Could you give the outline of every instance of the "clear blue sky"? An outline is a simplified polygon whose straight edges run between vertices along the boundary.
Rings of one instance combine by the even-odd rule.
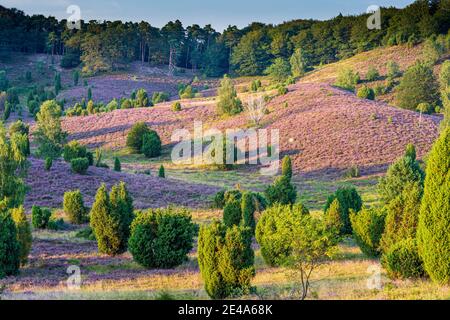
[[[144,20],[159,28],[171,20],[179,19],[185,26],[195,23],[203,25],[211,23],[216,30],[221,31],[230,24],[243,27],[254,21],[277,24],[289,20],[301,18],[326,19],[333,17],[341,13],[345,15],[365,12],[370,5],[403,7],[413,2],[412,0],[398,0],[394,1],[378,0],[165,0],[161,1],[151,0],[0,0],[0,5],[11,8],[15,7],[29,14],[38,14],[51,15],[60,19],[69,17],[65,9],[72,4],[78,5],[81,9],[82,19],[138,21]]]

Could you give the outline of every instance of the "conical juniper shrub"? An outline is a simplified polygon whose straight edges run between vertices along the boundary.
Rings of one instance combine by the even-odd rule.
[[[354,238],[363,253],[369,257],[373,257],[374,258],[379,256],[381,252],[380,247],[380,241],[384,231],[386,214],[383,209],[363,208],[358,214],[351,209],[350,217]]]
[[[251,281],[255,275],[254,260],[254,253],[251,247],[251,229],[240,226],[235,226],[228,228],[221,223],[216,221],[212,224],[202,226],[200,230],[198,242],[198,258],[200,270],[205,286],[205,290],[212,299],[224,299],[230,297],[235,297],[252,292]]]
[[[450,214],[450,128],[446,128],[435,143],[427,161],[426,176],[424,191],[420,214],[417,234],[419,255],[423,260],[425,270],[434,282],[448,284],[450,281],[450,236],[449,228]]]
[[[223,219],[225,226],[229,227],[229,228],[235,225],[239,225],[241,222],[242,217],[241,206],[240,202],[236,200],[232,200],[225,205],[223,215]]]
[[[4,207],[3,203],[0,203],[0,279],[10,276],[16,276],[19,272],[21,252],[21,247],[19,242],[17,239],[17,233],[15,224],[13,220],[9,211]]]
[[[28,261],[28,257],[31,250],[32,242],[32,235],[30,223],[28,221],[23,206],[19,207],[21,208],[16,208],[11,210],[11,215],[14,222],[16,226],[17,232],[17,239],[20,245],[20,261],[21,265],[25,265]]]
[[[362,200],[356,189],[352,187],[346,187],[344,188],[339,188],[336,193],[328,197],[324,212],[327,212],[331,205],[336,199],[339,201],[340,213],[341,220],[342,224],[341,235],[348,235],[352,234],[352,229],[350,219],[350,210],[354,210],[355,212],[359,212],[362,207]]]

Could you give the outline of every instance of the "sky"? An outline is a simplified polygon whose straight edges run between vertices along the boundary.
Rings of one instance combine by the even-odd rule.
[[[222,31],[229,25],[236,25],[243,28],[253,21],[276,24],[295,19],[327,19],[336,16],[340,13],[344,15],[364,13],[370,5],[391,6],[402,8],[413,2],[412,0],[398,0],[394,1],[378,0],[233,0],[165,0],[161,1],[149,0],[6,0],[0,0],[0,5],[10,8],[14,7],[23,11],[27,14],[41,14],[54,16],[59,19],[64,19],[70,16],[66,11],[70,5],[78,5],[81,10],[81,17],[85,20],[111,20],[134,21],[138,22],[144,20],[157,27],[161,27],[169,21],[179,19],[186,26],[196,23],[202,26],[210,23],[218,31]]]

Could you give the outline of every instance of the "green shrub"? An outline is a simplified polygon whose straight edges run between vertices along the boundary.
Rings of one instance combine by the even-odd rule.
[[[278,95],[281,96],[285,95],[289,92],[287,87],[283,86],[280,86],[277,91],[278,91]]]
[[[151,130],[143,136],[142,146],[141,151],[147,158],[152,158],[159,157],[161,154],[162,145],[161,140],[159,136],[156,131]]]
[[[89,160],[86,158],[76,158],[71,160],[71,168],[73,172],[79,174],[83,175],[86,174],[89,167]]]
[[[170,98],[168,93],[163,92],[154,92],[152,98],[152,103],[155,105],[159,103],[169,101]]]
[[[53,163],[53,162],[52,158],[48,157],[45,160],[44,167],[46,171],[50,171],[52,167]]]
[[[26,216],[24,208],[20,207],[12,210],[11,215],[16,227],[17,233],[17,240],[20,246],[20,261],[21,265],[25,265],[28,261],[28,257],[31,250],[32,242],[32,237],[31,228]]]
[[[21,245],[17,239],[17,235],[16,226],[10,214],[7,210],[2,209],[2,212],[0,212],[0,279],[10,276],[14,276],[18,274],[20,265],[21,255]]]
[[[114,171],[119,172],[121,172],[121,163],[119,158],[117,157],[116,156],[114,163]]]
[[[252,232],[253,235],[255,233],[256,225],[255,216],[254,216],[256,211],[255,200],[256,200],[254,196],[251,192],[245,192],[242,197],[241,203],[241,207],[242,219],[241,223],[244,227],[248,227]]]
[[[416,110],[420,103],[427,103],[434,105],[439,100],[438,83],[433,73],[433,69],[428,65],[420,62],[418,62],[406,71],[399,85],[396,90],[396,104],[403,109]]]
[[[289,156],[285,156],[282,161],[282,175],[288,177],[286,178],[292,179],[293,173],[292,168],[292,164],[291,159]]]
[[[71,223],[76,224],[82,224],[88,221],[87,211],[84,205],[83,197],[80,191],[76,189],[76,191],[67,192],[64,194],[63,205],[63,209],[68,218]]]
[[[181,103],[179,102],[175,102],[172,106],[172,110],[176,112],[178,112],[182,110]]]
[[[225,191],[223,190],[218,192],[217,192],[215,196],[214,197],[213,203],[213,207],[217,209],[223,209],[225,205]]]
[[[271,266],[281,265],[287,258],[290,254],[292,249],[291,246],[292,240],[289,236],[289,234],[293,234],[293,226],[296,226],[295,221],[299,221],[303,215],[309,214],[309,211],[301,204],[297,204],[293,206],[289,205],[284,205],[276,204],[264,211],[256,227],[256,238],[261,248],[261,253],[266,263]]]
[[[391,201],[386,206],[387,213],[385,225],[385,230],[381,242],[381,247],[384,253],[388,252],[393,245],[403,240],[416,237],[417,228],[421,203],[423,192],[423,186],[418,182],[408,182],[404,188],[401,194]]]
[[[408,182],[417,182],[421,185],[423,185],[425,175],[416,159],[415,153],[410,150],[400,159],[390,166],[385,177],[381,178],[378,185],[378,191],[386,205],[403,193],[403,191]]]
[[[131,226],[131,235],[129,241],[129,249],[135,261],[147,268],[160,268],[169,269],[177,266],[188,260],[188,253],[193,249],[193,240],[195,232],[195,227],[188,212],[182,209],[169,208],[163,209],[151,210],[145,213],[138,214]]]
[[[340,215],[342,224],[341,235],[347,235],[352,234],[352,230],[350,218],[350,210],[357,212],[361,211],[362,205],[362,200],[356,189],[352,187],[347,187],[343,188],[339,188],[336,193],[328,197],[324,210],[326,213],[336,198],[339,202],[340,208]]]
[[[96,241],[96,239],[93,231],[91,227],[90,226],[85,228],[84,228],[77,232],[75,236],[77,238],[92,241]]]
[[[179,91],[180,100],[181,99],[190,99],[194,98],[197,92],[190,84]]]
[[[225,192],[224,197],[225,202],[224,205],[231,201],[233,201],[235,200],[240,202],[242,198],[242,192],[239,190],[230,190]]]
[[[362,86],[362,87],[358,89],[357,94],[358,97],[363,99],[374,100],[375,100],[375,94],[374,90],[366,86]]]
[[[133,108],[133,105],[131,100],[130,99],[127,99],[123,100],[120,107],[123,111],[125,109],[129,109]]]
[[[130,227],[133,217],[133,208],[132,199],[129,194],[124,183],[112,187],[110,195],[107,192],[106,185],[102,185],[97,192],[95,199],[90,215],[90,223],[91,227],[94,232],[98,245],[99,252],[103,254],[114,255],[120,254],[126,251],[128,239],[130,234]]]
[[[282,58],[276,58],[271,66],[265,70],[265,74],[267,74],[273,81],[278,82],[282,82],[286,80],[291,74],[291,67],[289,63],[289,62]]]
[[[241,222],[242,217],[241,208],[240,202],[236,200],[232,200],[232,201],[227,202],[224,208],[223,217],[224,225],[229,228],[230,228],[235,225],[239,225]]]
[[[284,205],[291,204],[295,204],[297,197],[297,191],[295,186],[291,182],[288,176],[280,176],[275,180],[274,184],[268,187],[265,191],[265,196],[268,202],[269,206],[271,206],[277,203]]]
[[[38,206],[33,206],[32,209],[32,224],[35,229],[46,229],[48,225],[49,220],[52,214],[50,210],[46,208],[42,208]]]
[[[136,95],[134,107],[137,108],[141,108],[148,107],[149,105],[149,99],[147,93],[145,89],[139,89],[136,93]]]
[[[374,66],[370,66],[366,75],[366,80],[372,82],[378,80],[378,79],[380,76],[379,72],[378,71]]]
[[[380,247],[380,241],[384,231],[386,213],[381,210],[364,208],[358,213],[352,211],[350,218],[354,237],[358,245],[363,253],[370,257],[375,257],[379,256],[381,252]]]
[[[394,61],[393,60],[389,60],[386,65],[387,69],[387,77],[392,80],[400,76],[401,74],[400,68],[398,64]]]
[[[158,177],[160,178],[164,178],[162,179],[166,178],[165,171],[165,169],[163,165],[161,165],[158,172]]]
[[[23,121],[19,120],[15,122],[9,127],[9,134],[12,139],[13,135],[18,134],[25,136],[25,145],[24,152],[23,152],[26,156],[30,155],[30,151],[29,132],[29,125],[25,124]]]
[[[450,239],[448,226],[450,219],[450,128],[446,128],[435,143],[427,160],[426,179],[425,178],[424,193],[420,213],[417,234],[419,253],[424,263],[424,268],[433,281],[439,283],[448,284],[450,281]]]
[[[64,230],[66,227],[66,225],[63,219],[61,218],[50,217],[47,227],[47,229],[51,230],[56,231]]]
[[[237,94],[233,84],[231,80],[225,75],[218,90],[218,99],[217,108],[219,114],[234,115],[241,113],[243,109],[242,103],[237,96]]]
[[[69,162],[74,159],[79,158],[86,158],[87,156],[87,151],[86,147],[82,145],[77,141],[74,140],[65,145],[63,151],[63,157],[66,162]]]
[[[425,273],[423,267],[423,263],[419,255],[416,240],[410,238],[401,241],[395,244],[383,255],[382,262],[387,271],[389,277],[395,279],[399,279],[418,278],[424,276]]]
[[[134,125],[133,126],[127,136],[126,145],[135,152],[138,153],[140,152],[143,145],[143,139],[144,135],[149,133],[151,131],[150,130],[147,125],[143,122],[139,122]]]
[[[360,77],[358,73],[355,73],[352,69],[346,68],[342,68],[344,69],[339,70],[338,76],[335,83],[335,86],[339,87],[346,90],[353,91],[354,91],[356,86],[359,82],[360,81]]]
[[[198,259],[201,275],[205,284],[205,290],[212,299],[224,299],[228,297],[234,297],[251,292],[251,280],[255,276],[254,259],[254,253],[251,247],[251,229],[240,227],[227,228],[219,222],[215,222],[210,225],[203,225],[200,230],[198,242]]]

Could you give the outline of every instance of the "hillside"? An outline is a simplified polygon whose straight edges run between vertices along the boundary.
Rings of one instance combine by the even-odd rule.
[[[216,193],[219,189],[209,186],[188,184],[175,181],[142,174],[135,175],[124,173],[115,172],[111,170],[91,167],[86,175],[77,175],[72,173],[70,168],[65,162],[54,162],[51,171],[45,171],[43,162],[32,158],[28,176],[26,182],[30,189],[26,196],[25,207],[30,208],[33,204],[53,208],[61,208],[64,194],[67,190],[80,190],[83,194],[87,206],[91,206],[98,188],[103,182],[109,187],[122,181],[125,182],[134,199],[134,206],[138,209],[165,207],[170,204],[195,208],[208,206],[208,197]]]
[[[275,98],[270,104],[271,113],[263,118],[264,126],[271,129],[280,129],[281,154],[291,154],[296,171],[308,172],[332,169],[344,169],[354,165],[370,168],[389,164],[403,153],[405,146],[409,143],[415,144],[421,157],[427,153],[438,132],[439,117],[421,115],[417,113],[395,108],[384,103],[360,99],[353,94],[337,89],[327,84],[299,83],[290,87],[287,95]],[[153,108],[126,110],[119,110],[109,113],[85,117],[65,118],[63,122],[64,129],[70,133],[70,139],[75,139],[92,147],[107,147],[119,148],[125,146],[126,134],[133,124],[140,121],[145,122],[160,134],[164,144],[170,144],[171,135],[175,129],[186,128],[192,132],[194,121],[203,121],[206,127],[215,127],[219,129],[236,128],[246,128],[250,122],[246,114],[223,119],[216,115],[214,101],[199,101],[183,102],[183,110],[177,113],[172,111],[169,104],[159,105]],[[283,105],[288,102],[288,109]]]

